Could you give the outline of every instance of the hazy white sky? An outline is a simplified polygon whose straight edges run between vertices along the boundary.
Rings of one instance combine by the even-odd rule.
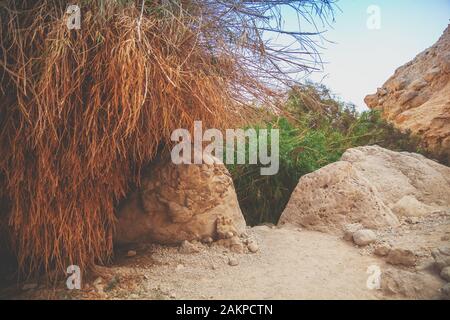
[[[342,11],[336,11],[336,21],[332,25],[332,29],[327,26],[319,29],[326,29],[325,38],[334,43],[322,42],[323,49],[319,49],[325,63],[323,72],[314,74],[310,78],[316,82],[327,76],[322,82],[345,101],[353,102],[361,110],[367,108],[363,101],[365,95],[373,93],[394,73],[395,69],[414,58],[417,54],[435,43],[450,22],[450,0],[341,0],[337,3]],[[380,10],[380,29],[369,29],[366,24],[370,15],[367,11],[370,5],[377,5]],[[287,12],[284,17],[287,26],[296,19]]]

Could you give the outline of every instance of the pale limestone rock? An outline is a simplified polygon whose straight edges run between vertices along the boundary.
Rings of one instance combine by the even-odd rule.
[[[358,223],[352,223],[354,224],[349,224],[345,225],[343,229],[344,233],[344,237],[343,235],[344,240],[349,241],[353,240],[353,234],[358,231],[364,228],[364,227],[362,224]]]
[[[368,229],[363,229],[356,231],[353,235],[353,239],[354,243],[360,246],[365,246],[376,241],[377,237],[375,233],[372,230]]]
[[[279,224],[288,223],[304,227],[311,230],[339,233],[346,224],[359,222],[366,227],[375,229],[387,225],[398,225],[398,220],[391,211],[380,199],[377,192],[365,178],[349,162],[339,161],[318,170],[301,178],[280,218]]]
[[[248,249],[251,253],[255,253],[259,251],[259,247],[257,243],[254,241],[252,241],[248,243],[247,247]]]
[[[420,155],[410,153],[390,151],[377,146],[368,146],[350,149],[345,152],[340,161],[331,164],[301,178],[288,203],[280,219],[279,224],[290,224],[304,227],[308,229],[338,234],[347,233],[351,234],[356,231],[344,232],[345,225],[358,223],[367,228],[375,230],[386,227],[399,225],[399,216],[418,215],[422,216],[450,208],[450,168],[439,164]]]
[[[228,260],[228,264],[231,266],[236,266],[240,263],[239,262],[235,257],[229,257]]]
[[[174,244],[184,241],[201,240],[209,237],[215,239],[224,238],[224,231],[227,237],[232,237],[245,231],[245,222],[240,209],[231,177],[223,164],[181,165],[176,165],[171,162],[170,157],[158,160],[153,163],[143,177],[140,190],[131,195],[118,211],[118,220],[114,239],[116,243],[151,242]]]

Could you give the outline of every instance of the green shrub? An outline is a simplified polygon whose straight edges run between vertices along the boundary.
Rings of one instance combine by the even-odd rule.
[[[260,165],[229,165],[229,169],[232,175],[240,204],[248,224],[254,225],[264,222],[276,223],[300,177],[338,159],[344,151],[335,146],[335,142],[345,139],[339,132],[328,132],[317,130],[307,130],[301,125],[294,125],[285,118],[278,118],[267,124],[267,128],[278,128],[280,132],[279,171],[276,175],[268,176],[260,175]],[[255,130],[261,129],[256,126]]]
[[[403,133],[384,121],[378,111],[366,111],[358,114],[353,105],[341,102],[336,98],[331,96],[330,92],[323,86],[315,86],[310,84],[304,88],[292,90],[286,103],[286,110],[290,113],[285,116],[274,116],[263,124],[249,126],[257,131],[263,128],[276,128],[280,130],[279,149],[279,172],[272,176],[260,176],[260,164],[229,165],[228,168],[233,178],[240,205],[248,225],[256,225],[264,222],[277,223],[277,222],[301,176],[312,172],[328,164],[339,160],[342,154],[349,148],[358,146],[378,144],[383,147],[397,151],[424,152],[420,147],[419,139],[407,133]]]

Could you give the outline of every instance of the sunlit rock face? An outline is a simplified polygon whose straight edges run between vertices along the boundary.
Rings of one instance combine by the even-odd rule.
[[[386,82],[375,94],[369,95],[364,99],[369,108],[381,110],[385,119],[392,123],[401,130],[409,130],[413,133],[421,136],[425,147],[434,154],[450,161],[450,25],[436,44],[418,55],[415,59],[396,70],[394,75],[390,78]]]

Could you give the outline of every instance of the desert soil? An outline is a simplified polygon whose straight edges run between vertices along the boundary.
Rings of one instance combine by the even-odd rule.
[[[11,295],[17,298],[88,299],[387,299],[405,298],[400,294],[387,295],[383,290],[371,290],[367,288],[368,268],[374,265],[380,267],[382,273],[393,268],[380,257],[373,255],[373,246],[359,247],[336,236],[292,227],[258,226],[247,230],[248,237],[257,241],[259,249],[256,253],[235,253],[217,244],[209,245],[199,244],[199,253],[181,253],[179,248],[156,245],[141,245],[117,251],[115,264],[109,267],[99,267],[94,277],[83,278],[83,290],[67,290],[62,283],[58,289],[48,289],[45,285],[29,284],[25,288],[22,283]],[[407,298],[438,298],[440,288],[444,283],[433,269],[429,252],[436,247],[449,244],[450,220],[448,216],[437,215],[426,219],[410,222],[403,222],[401,226],[395,230],[386,230],[378,235],[385,241],[395,244],[407,245],[418,254],[421,262],[415,268],[395,267],[396,270],[403,270],[420,278],[420,283],[416,284],[403,279],[401,286],[409,286],[413,288],[413,294]],[[234,266],[229,265],[230,258],[237,260],[238,264]]]

